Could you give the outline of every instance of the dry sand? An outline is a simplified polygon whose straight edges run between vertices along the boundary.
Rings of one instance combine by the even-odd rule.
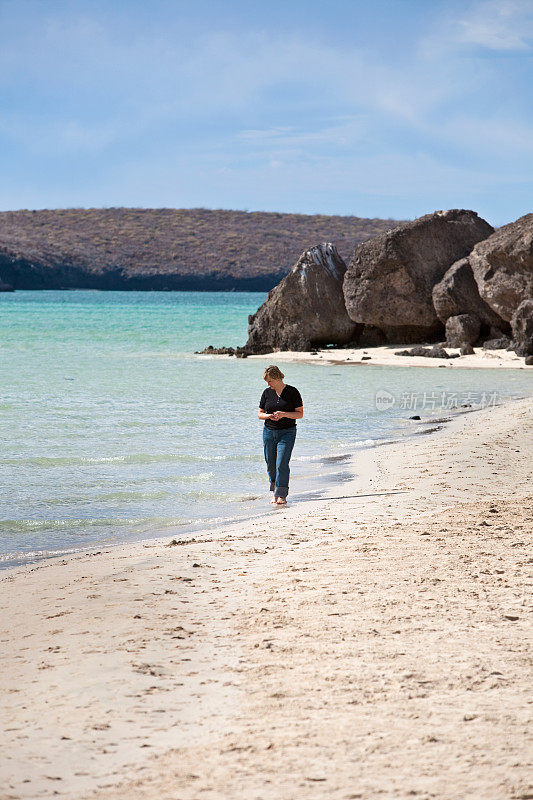
[[[528,653],[530,598],[527,572],[532,520],[533,401],[529,399],[458,416],[444,430],[359,453],[353,467],[359,476],[331,490],[327,498],[269,510],[263,518],[207,532],[179,546],[153,541],[55,560],[2,573],[0,588],[4,731],[0,775],[0,797],[122,800],[263,799],[418,798],[497,800],[532,797],[528,727],[531,705]]]
[[[525,366],[525,359],[516,355],[515,351],[499,350],[485,350],[481,348],[474,348],[474,354],[451,359],[431,358],[420,356],[407,357],[395,355],[398,351],[412,348],[412,343],[403,345],[387,345],[363,348],[324,348],[312,352],[283,351],[262,355],[248,356],[253,359],[265,359],[273,363],[292,361],[298,361],[306,363],[345,364],[371,366],[392,366],[465,368],[528,369],[533,372],[533,366]],[[447,354],[459,354],[459,348],[445,347]]]

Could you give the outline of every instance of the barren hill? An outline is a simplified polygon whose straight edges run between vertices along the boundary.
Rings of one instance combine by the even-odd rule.
[[[77,209],[0,212],[0,278],[19,289],[62,288],[149,289],[269,290],[285,275],[304,249],[326,240],[334,243],[342,257],[348,260],[356,244],[400,223],[395,221],[354,217],[195,209],[144,209],[113,208],[109,209]]]

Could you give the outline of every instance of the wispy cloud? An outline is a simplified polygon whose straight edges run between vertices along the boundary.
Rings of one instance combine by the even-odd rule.
[[[476,5],[473,9],[457,22],[456,39],[459,43],[483,47],[489,50],[506,52],[530,50],[532,46],[533,28],[533,5],[529,0],[490,0]]]
[[[0,72],[7,87],[23,83],[32,88],[26,103],[22,95],[3,130],[17,132],[24,119],[32,121],[19,139],[35,152],[55,154],[63,143],[67,150],[102,149],[120,139],[127,141],[176,124],[182,136],[186,128],[214,122],[240,127],[244,117],[304,119],[304,125],[272,125],[242,133],[242,138],[270,140],[286,146],[331,144],[340,147],[353,142],[364,133],[365,123],[355,118],[374,112],[414,124],[454,90],[452,81],[435,81],[429,69],[420,77],[414,64],[386,65],[369,50],[339,48],[294,34],[236,33],[222,32],[205,34],[190,42],[177,42],[171,37],[140,32],[130,41],[96,21],[84,18],[68,23],[50,19],[43,29],[38,50],[29,31],[25,43],[5,41],[0,58]],[[51,122],[48,107],[40,120],[31,95],[46,96],[62,110]],[[317,129],[316,118],[339,116],[339,112],[350,120]]]
[[[341,147],[351,146],[365,137],[368,131],[368,122],[362,118],[355,118],[341,121],[336,124],[327,124],[314,130],[306,130],[301,128],[286,126],[272,128],[244,130],[237,134],[237,139],[243,142],[267,148],[299,149],[317,145]]]
[[[533,6],[530,0],[484,0],[466,6],[459,16],[445,11],[439,15],[434,30],[421,38],[419,51],[427,57],[444,57],[453,53],[468,53],[473,56],[477,51],[486,51],[494,55],[523,54],[533,49]]]
[[[185,3],[178,3],[169,24],[142,25],[135,16],[142,3],[132,0],[122,18],[112,7],[98,15],[93,4],[10,0],[0,7],[0,90],[6,100],[0,119],[0,146],[5,144],[4,175],[13,175],[13,192],[20,192],[40,175],[54,175],[53,197],[60,197],[61,180],[78,204],[97,203],[99,185],[102,203],[227,205],[274,208],[282,185],[288,208],[365,212],[362,205],[346,207],[351,196],[388,198],[415,197],[459,197],[466,187],[499,186],[526,171],[531,149],[533,121],[529,107],[520,96],[525,81],[518,65],[531,46],[533,8],[529,0],[466,0],[454,17],[449,10],[459,4],[438,0],[429,6],[420,0],[422,25],[413,25],[413,4],[385,24],[401,26],[388,41],[397,42],[407,33],[410,46],[388,51],[379,37],[323,36],[309,26],[282,27],[251,13],[232,27],[212,26],[207,18],[189,35],[185,31]],[[38,197],[46,196],[45,177]],[[332,16],[340,3],[332,0]]]

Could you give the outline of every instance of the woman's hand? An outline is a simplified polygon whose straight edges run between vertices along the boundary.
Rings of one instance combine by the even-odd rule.
[[[270,416],[271,420],[277,421],[281,419],[285,416],[283,411],[274,411]]]

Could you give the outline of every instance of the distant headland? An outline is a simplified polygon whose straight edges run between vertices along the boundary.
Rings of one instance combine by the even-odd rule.
[[[302,251],[325,240],[334,242],[340,255],[348,259],[356,245],[398,225],[398,221],[355,217],[198,209],[170,209],[110,208],[93,209],[27,210],[0,212],[0,281],[17,289],[184,290],[269,291],[286,275]]]

